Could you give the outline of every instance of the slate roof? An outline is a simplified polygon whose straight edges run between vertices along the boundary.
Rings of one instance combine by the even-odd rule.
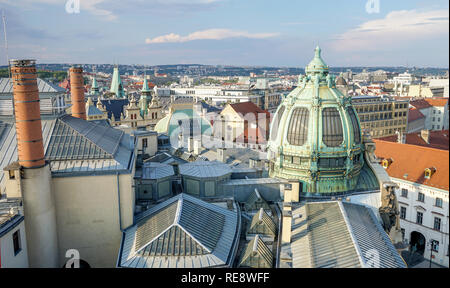
[[[236,243],[236,239],[240,233],[237,213],[213,204],[206,202],[185,194],[180,194],[146,211],[136,219],[136,224],[125,231],[123,236],[118,265],[119,267],[140,268],[197,268],[230,266],[232,262],[232,256]]]
[[[303,204],[293,211],[292,234],[292,242],[281,249],[285,251],[290,248],[292,252],[292,268],[361,268],[365,267],[382,268],[406,268],[406,264],[400,256],[371,209],[362,205],[351,203],[334,202],[320,202]],[[374,266],[374,253],[379,253],[379,262]]]
[[[102,116],[103,114],[103,112],[95,106],[91,105],[92,106],[88,106],[87,109],[86,114],[87,112],[87,116]]]
[[[114,115],[115,119],[119,120],[122,113],[124,113],[124,106],[126,106],[130,103],[128,99],[102,99],[101,102],[104,106],[108,113],[108,118],[111,119],[112,115]],[[96,106],[97,101],[93,101]]]

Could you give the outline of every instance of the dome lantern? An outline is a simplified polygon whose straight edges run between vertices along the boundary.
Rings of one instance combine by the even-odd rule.
[[[359,120],[350,100],[336,88],[336,78],[329,74],[329,68],[322,58],[320,47],[316,47],[313,59],[305,69],[306,75],[299,75],[299,86],[284,98],[273,118],[269,144],[270,176],[285,179],[291,181],[299,181],[302,193],[308,195],[330,195],[341,194],[355,189],[362,168],[364,164],[363,156],[364,150]]]

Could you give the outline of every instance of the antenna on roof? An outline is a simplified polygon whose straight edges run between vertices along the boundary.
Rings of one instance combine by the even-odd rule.
[[[11,72],[9,60],[8,49],[7,35],[6,22],[6,17],[3,9],[2,12],[2,16],[4,32],[5,47],[6,57],[8,68],[9,74],[9,78],[11,78]]]

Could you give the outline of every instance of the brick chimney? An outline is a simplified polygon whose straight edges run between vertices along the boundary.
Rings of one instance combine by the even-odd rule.
[[[422,130],[421,133],[421,138],[428,144],[430,144],[430,131],[428,130]]]
[[[81,119],[86,120],[85,96],[84,92],[84,88],[83,69],[80,67],[71,67],[69,71],[70,71],[71,98],[72,108],[72,116]]]
[[[35,60],[11,60],[11,69],[13,84],[13,91],[16,127],[19,164],[26,168],[33,168],[45,166],[41,119],[40,115],[39,93],[37,83],[37,76]]]
[[[37,76],[35,60],[10,60],[12,74],[14,102],[19,165],[11,165],[5,169],[9,176],[6,180],[6,194],[23,199],[23,213],[26,219],[25,224],[28,260],[29,266],[33,268],[55,268],[59,266],[58,247],[56,224],[56,214],[54,198],[52,187],[50,164],[44,160],[44,153],[42,129],[40,114],[39,94],[37,82]]]

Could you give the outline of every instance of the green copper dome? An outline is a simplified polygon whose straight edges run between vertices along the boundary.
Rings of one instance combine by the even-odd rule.
[[[306,75],[299,76],[299,83],[297,88],[284,98],[273,118],[271,125],[271,134],[269,144],[270,176],[295,181],[300,181],[302,193],[308,195],[329,195],[346,193],[355,189],[364,161],[363,156],[364,148],[359,120],[350,99],[336,89],[335,78],[329,74],[329,68],[321,57],[321,51],[318,46],[315,51],[315,57],[305,69]]]

